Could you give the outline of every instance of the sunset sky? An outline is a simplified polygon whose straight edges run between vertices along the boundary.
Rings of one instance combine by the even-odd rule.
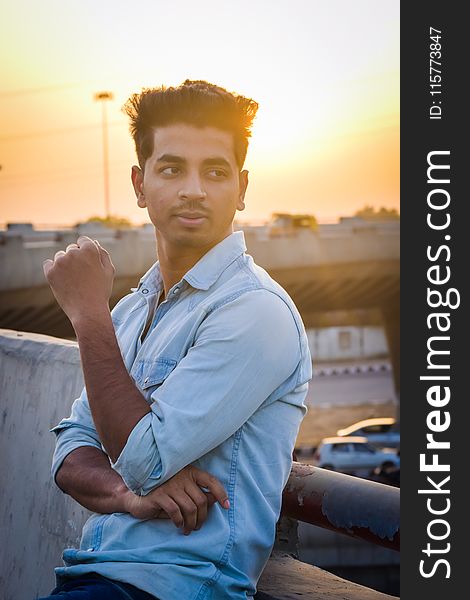
[[[2,3],[2,21],[0,25],[0,168],[0,223],[24,221],[45,225],[71,224],[93,215],[104,215],[101,107],[93,98],[95,91],[112,90],[115,99],[108,103],[110,190],[111,212],[140,224],[147,220],[145,212],[137,207],[130,183],[130,166],[136,162],[125,116],[119,110],[129,95],[143,87],[178,84],[187,78],[205,79],[256,99],[260,105],[246,164],[251,174],[245,213],[238,214],[241,220],[267,219],[272,212],[306,212],[326,221],[350,214],[367,204],[399,209],[399,0],[245,0],[229,1],[91,0],[7,0]]]

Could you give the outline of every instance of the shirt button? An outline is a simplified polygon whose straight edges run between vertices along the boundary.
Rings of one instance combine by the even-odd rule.
[[[149,377],[147,377],[146,379],[145,377],[144,383],[148,383],[149,379]]]
[[[149,290],[145,288],[143,289],[142,290],[142,294],[148,294],[149,292]]]
[[[173,291],[173,294],[177,294],[179,292],[179,288],[175,288]]]

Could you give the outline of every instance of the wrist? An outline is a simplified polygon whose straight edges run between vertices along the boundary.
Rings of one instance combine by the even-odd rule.
[[[127,487],[123,481],[117,483],[113,495],[114,502],[115,504],[115,508],[114,512],[121,512],[126,513],[131,512],[133,501],[135,494],[130,490]]]
[[[70,318],[70,320],[77,336],[82,335],[87,335],[90,333],[95,334],[101,331],[105,327],[109,327],[114,330],[111,315],[108,304],[98,307],[84,313],[80,313],[75,316]]]

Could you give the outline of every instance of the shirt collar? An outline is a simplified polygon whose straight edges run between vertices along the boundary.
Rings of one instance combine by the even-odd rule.
[[[152,294],[162,290],[163,288],[163,283],[159,266],[159,262],[157,260],[140,279],[138,287],[132,290],[135,291],[143,292],[144,289]]]
[[[210,288],[230,264],[246,251],[246,245],[243,231],[237,231],[232,233],[207,252],[183,277],[191,286],[197,289],[206,290]],[[152,291],[156,291],[162,289],[162,281],[159,264],[158,260],[145,274],[141,279],[138,288],[140,290],[144,286]]]
[[[197,289],[206,290],[210,288],[230,264],[246,251],[245,239],[243,231],[237,231],[232,233],[207,252],[183,277],[191,286]]]

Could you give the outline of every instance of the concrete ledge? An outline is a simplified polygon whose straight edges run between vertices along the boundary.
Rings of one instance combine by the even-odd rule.
[[[1,347],[2,354],[19,356],[26,360],[29,358],[39,362],[44,362],[45,357],[49,362],[51,359],[62,359],[71,364],[80,365],[78,346],[77,342],[41,334],[5,329],[0,329]],[[45,352],[47,357],[43,356]]]
[[[64,495],[53,483],[50,474],[51,461],[54,448],[54,435],[48,430],[69,412],[72,401],[79,393],[83,384],[77,343],[36,334],[0,330],[0,455],[1,459],[0,478],[1,501],[0,507],[0,597],[4,600],[29,600],[49,592],[54,586],[54,567],[60,565],[63,548],[77,546],[80,539],[82,525],[88,513],[69,497]]]

